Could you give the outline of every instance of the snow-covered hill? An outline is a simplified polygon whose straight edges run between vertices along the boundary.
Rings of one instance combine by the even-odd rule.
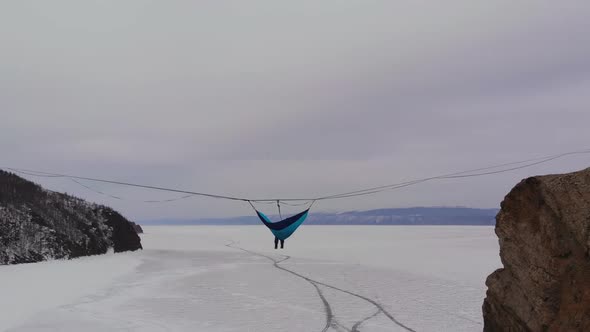
[[[14,174],[0,170],[0,264],[13,264],[42,261],[50,259],[71,258],[90,255],[103,254],[111,249],[118,252],[141,249],[140,239],[129,221],[115,211],[107,207],[91,203],[69,195],[46,190],[41,187]]]

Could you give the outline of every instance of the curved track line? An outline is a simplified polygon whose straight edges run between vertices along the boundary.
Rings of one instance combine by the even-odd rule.
[[[359,327],[366,322],[371,319],[383,312],[381,310],[377,310],[373,315],[369,316],[364,319],[360,321],[359,321],[353,325],[351,332],[360,332]]]
[[[353,331],[349,329],[341,324],[342,323],[336,322],[333,328],[339,332],[342,331],[348,332],[352,332]]]
[[[317,281],[313,281],[318,284],[350,295],[364,300],[372,304],[377,308],[388,318],[394,323],[407,331],[412,332],[416,332],[416,331],[400,322],[390,313],[385,309],[384,309],[382,305],[371,299],[362,295],[357,294],[337,287]]]
[[[315,283],[309,282],[313,285],[322,301],[325,309],[326,317],[326,324],[322,331],[322,332],[326,332],[331,327],[337,323],[334,318],[333,312],[331,306],[327,300],[323,293]]]
[[[256,256],[263,257],[270,260],[273,264],[274,267],[303,279],[312,284],[316,289],[324,304],[326,315],[326,325],[322,331],[322,332],[326,332],[330,327],[343,326],[335,320],[332,309],[318,285],[322,286],[344,293],[363,300],[375,306],[378,310],[376,313],[358,322],[354,325],[353,330],[356,326],[357,332],[359,326],[378,315],[379,313],[383,313],[387,318],[400,327],[409,332],[416,332],[416,331],[400,322],[380,304],[370,298],[315,280],[283,267],[278,264],[291,258],[285,255],[283,260],[278,260],[266,255],[251,251],[234,245],[237,242],[233,242],[226,245],[228,247],[246,252]]]
[[[326,315],[326,324],[322,330],[322,332],[326,332],[332,327],[338,324],[335,320],[331,306],[321,290],[318,285],[311,281],[304,278],[303,279],[309,282],[316,290],[324,306],[324,311]],[[278,265],[278,264],[287,260],[290,259],[290,256],[284,256],[283,260],[278,260],[266,255],[261,254],[239,247],[233,245],[237,242],[231,242],[225,246],[231,248],[240,250],[253,255],[265,258],[271,261],[274,267],[281,270],[287,271]]]

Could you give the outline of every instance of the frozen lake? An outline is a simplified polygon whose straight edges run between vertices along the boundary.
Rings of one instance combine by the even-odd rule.
[[[0,331],[280,331],[480,331],[482,327],[481,307],[485,293],[485,278],[500,265],[498,244],[492,227],[462,226],[304,226],[291,238],[286,241],[284,250],[274,250],[273,237],[264,226],[209,226],[179,227],[146,227],[142,240],[145,250],[137,253],[114,254],[75,260],[0,267]]]

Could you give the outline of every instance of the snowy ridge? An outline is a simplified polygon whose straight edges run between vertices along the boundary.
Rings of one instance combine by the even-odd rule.
[[[90,255],[103,254],[113,248],[115,252],[141,249],[140,240],[130,223],[118,213],[107,207],[88,202],[69,195],[48,191],[35,184],[10,173],[0,171],[0,264],[11,264],[35,262],[52,259],[66,259]]]

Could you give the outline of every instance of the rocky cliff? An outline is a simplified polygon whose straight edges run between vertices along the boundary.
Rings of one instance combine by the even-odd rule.
[[[533,177],[522,181],[507,195],[496,218],[496,233],[499,238],[501,259],[504,267],[490,275],[487,280],[488,292],[483,306],[484,322],[484,331],[590,331],[590,169],[568,174]]]
[[[0,170],[0,264],[12,264],[34,262],[50,259],[72,258],[89,255],[103,254],[111,249],[115,252],[130,251],[141,249],[140,239],[130,222],[117,212],[107,207],[95,204],[64,194],[48,191],[35,184],[17,176]]]

